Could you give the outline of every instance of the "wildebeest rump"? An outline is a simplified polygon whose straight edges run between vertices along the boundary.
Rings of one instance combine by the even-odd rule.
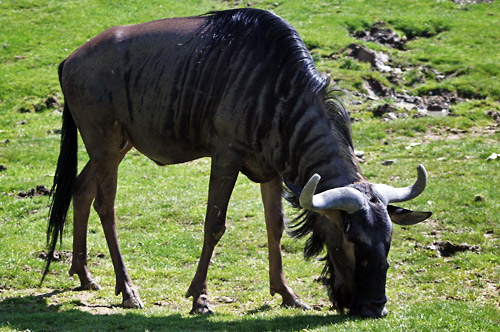
[[[362,175],[354,155],[348,115],[340,103],[328,96],[328,81],[316,71],[313,61],[298,33],[284,20],[269,12],[253,9],[236,9],[194,17],[166,19],[135,25],[110,28],[82,46],[60,64],[59,77],[65,100],[60,154],[56,171],[48,231],[49,247],[52,253],[62,232],[71,198],[74,206],[73,256],[70,274],[78,274],[83,289],[99,288],[88,268],[86,237],[88,218],[92,203],[101,220],[116,274],[116,294],[122,293],[124,307],[143,307],[138,293],[127,273],[118,244],[114,206],[118,165],[132,146],[160,165],[180,163],[203,157],[212,159],[203,248],[198,267],[187,293],[193,300],[192,313],[211,313],[207,291],[207,270],[215,246],[225,231],[225,217],[229,199],[239,171],[261,185],[268,236],[270,291],[281,295],[285,306],[308,308],[288,285],[282,269],[280,241],[285,225],[281,196],[283,179],[291,189],[288,199],[307,211],[303,220],[295,224],[294,235],[299,236],[312,233],[305,250],[307,256],[317,255],[326,247],[327,254],[325,272],[330,298],[339,310],[370,317],[385,316],[387,259],[392,233],[391,221],[402,224],[414,224],[427,218],[431,213],[407,211],[387,204],[412,199],[425,190],[426,170],[419,165],[417,182],[413,186],[401,188],[369,184]],[[77,177],[77,130],[80,134],[91,159]],[[49,259],[44,278],[50,265]]]

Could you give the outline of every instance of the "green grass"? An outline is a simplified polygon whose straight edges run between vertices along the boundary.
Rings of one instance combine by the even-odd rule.
[[[120,168],[117,208],[120,242],[126,264],[146,306],[142,311],[118,308],[121,298],[114,295],[114,273],[99,221],[94,211],[89,224],[89,266],[104,290],[96,292],[75,292],[78,281],[68,276],[69,262],[54,262],[43,287],[38,287],[44,262],[38,255],[45,249],[48,197],[18,198],[17,194],[40,185],[51,186],[58,152],[61,115],[56,109],[33,110],[52,94],[62,100],[57,78],[57,64],[74,49],[109,26],[135,23],[165,17],[192,15],[247,3],[239,1],[0,1],[0,164],[6,167],[0,174],[0,331],[178,330],[195,331],[369,331],[496,331],[500,322],[500,264],[499,235],[500,189],[499,160],[485,161],[491,153],[500,153],[500,129],[485,112],[500,111],[499,2],[460,6],[450,1],[251,1],[254,7],[271,9],[291,22],[301,33],[320,69],[329,73],[336,84],[351,91],[362,90],[362,79],[372,76],[395,90],[421,95],[445,89],[468,99],[451,106],[452,117],[410,118],[384,122],[365,111],[375,104],[348,105],[362,121],[353,124],[356,149],[365,151],[366,161],[361,168],[370,181],[406,186],[416,177],[415,167],[422,162],[430,173],[429,186],[421,197],[403,205],[409,208],[434,211],[430,221],[411,227],[394,227],[387,288],[389,316],[377,321],[342,315],[331,310],[324,288],[315,280],[323,269],[320,261],[303,261],[303,242],[283,237],[285,273],[292,288],[315,309],[309,312],[279,308],[281,299],[269,296],[266,236],[258,185],[240,175],[229,207],[226,233],[217,247],[209,272],[209,292],[217,315],[209,317],[189,317],[191,301],[184,298],[201,252],[210,160],[204,159],[185,164],[160,168],[135,151],[128,154]],[[368,65],[346,57],[342,49],[354,41],[390,55],[393,62],[415,69],[407,73],[406,82],[393,83]],[[409,39],[406,52],[355,40],[349,33],[365,29],[381,19]],[[441,258],[431,247],[437,240],[475,246],[479,249]],[[444,80],[419,72],[418,66],[432,67],[442,73],[458,73]],[[72,225],[68,223],[61,251],[70,251]],[[80,143],[79,166],[83,168],[87,155]],[[396,162],[388,167],[381,164],[388,158]],[[485,199],[476,202],[476,194]]]

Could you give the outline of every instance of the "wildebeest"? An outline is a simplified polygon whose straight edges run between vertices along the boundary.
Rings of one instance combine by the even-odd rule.
[[[207,271],[214,248],[224,232],[227,206],[237,177],[240,171],[253,181],[260,182],[268,236],[270,291],[281,295],[285,306],[308,308],[287,284],[282,268],[280,242],[285,225],[281,196],[284,180],[289,188],[287,199],[307,212],[290,227],[294,236],[311,235],[304,250],[307,257],[318,255],[326,248],[324,277],[331,300],[338,310],[369,317],[381,317],[387,314],[385,288],[392,229],[391,221],[408,226],[430,217],[430,212],[413,212],[387,204],[413,199],[425,189],[427,177],[424,167],[419,166],[417,183],[404,189],[368,183],[355,159],[348,112],[329,92],[329,81],[317,72],[310,54],[295,29],[280,17],[265,11],[254,9],[235,9],[194,17],[165,19],[136,25],[112,27],[80,47],[59,65],[59,80],[65,97],[60,154],[56,170],[47,236],[51,257],[63,229],[71,198],[74,208],[73,255],[70,274],[78,274],[83,289],[99,289],[88,268],[86,237],[89,213],[92,203],[101,220],[116,275],[116,294],[122,293],[124,307],[144,307],[128,274],[118,246],[114,203],[116,193],[118,165],[132,146],[160,165],[180,163],[203,157],[211,157],[209,193],[201,258],[186,296],[193,296],[192,313],[211,313],[207,291]],[[90,159],[77,177],[77,134],[79,130]],[[50,265],[49,258],[44,278]]]

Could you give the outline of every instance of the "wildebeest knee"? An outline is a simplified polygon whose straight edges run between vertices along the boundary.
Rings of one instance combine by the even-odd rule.
[[[95,210],[99,216],[101,220],[101,223],[103,223],[113,219],[115,210],[113,204],[110,204],[105,202],[101,199],[98,197],[95,198],[93,206]]]

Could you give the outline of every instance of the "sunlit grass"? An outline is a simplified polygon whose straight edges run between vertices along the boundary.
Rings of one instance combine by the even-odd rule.
[[[7,168],[0,172],[0,331],[178,330],[275,331],[434,331],[440,329],[452,331],[497,331],[500,315],[498,286],[500,282],[499,233],[499,160],[485,161],[490,154],[499,153],[499,128],[485,112],[500,111],[498,100],[500,93],[498,40],[500,11],[498,2],[461,6],[448,1],[353,1],[337,2],[315,1],[252,1],[253,6],[273,10],[291,22],[303,36],[321,70],[330,73],[334,82],[345,88],[362,91],[361,81],[369,76],[390,84],[384,76],[373,71],[368,64],[336,54],[355,39],[349,33],[366,28],[382,19],[402,35],[422,36],[407,43],[407,51],[393,50],[368,42],[371,48],[389,53],[394,61],[411,66],[429,65],[442,72],[457,71],[461,74],[439,82],[431,77],[420,82],[418,69],[407,74],[407,85],[394,87],[416,95],[442,88],[471,99],[450,107],[452,116],[436,118],[410,118],[384,122],[357,106],[353,131],[356,149],[365,151],[364,175],[371,181],[406,187],[415,180],[417,164],[424,163],[429,173],[429,186],[421,197],[403,204],[408,208],[435,212],[429,221],[412,227],[394,227],[387,286],[389,316],[377,321],[342,315],[332,311],[325,291],[316,280],[324,265],[318,261],[303,261],[303,242],[283,237],[285,273],[292,288],[316,310],[308,312],[280,308],[281,298],[269,294],[267,243],[259,186],[240,175],[229,207],[226,233],[216,249],[209,272],[209,292],[217,315],[210,317],[189,317],[191,300],[184,297],[194,272],[201,251],[210,167],[209,159],[160,168],[136,151],[131,151],[120,166],[117,202],[118,231],[125,262],[146,306],[144,310],[126,310],[118,307],[122,299],[114,295],[115,276],[99,220],[92,210],[88,234],[89,266],[104,290],[96,292],[73,292],[79,281],[68,276],[69,262],[54,262],[43,286],[38,287],[45,262],[39,257],[45,246],[49,197],[19,198],[18,194],[41,185],[51,187],[59,144],[60,112],[52,108],[36,113],[33,105],[40,104],[51,94],[62,100],[57,79],[57,64],[79,45],[111,25],[136,23],[163,17],[193,15],[246,2],[197,1],[0,1],[0,164]],[[478,248],[442,258],[432,247],[439,240]],[[61,251],[70,252],[72,224],[68,222]],[[80,142],[79,166],[80,170],[88,158]],[[396,161],[387,167],[381,164],[388,159]],[[290,217],[295,212],[287,207]]]

